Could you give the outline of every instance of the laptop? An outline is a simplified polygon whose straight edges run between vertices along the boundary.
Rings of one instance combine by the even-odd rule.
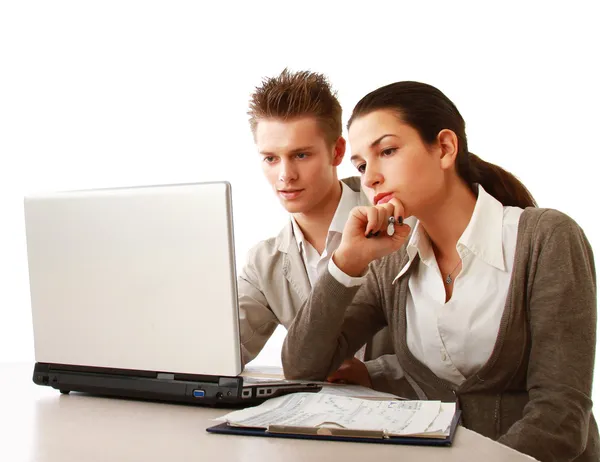
[[[255,404],[265,399],[296,391],[320,391],[320,384],[284,380],[243,382],[241,359],[231,186],[228,182],[203,183],[86,190],[33,195],[25,198],[24,204],[35,357],[33,383],[54,388],[64,393],[72,391],[120,397],[211,405],[238,405]]]

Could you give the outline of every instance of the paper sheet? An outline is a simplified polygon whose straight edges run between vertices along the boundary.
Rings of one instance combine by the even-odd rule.
[[[376,401],[318,393],[295,393],[269,400],[259,406],[232,412],[216,420],[229,422],[230,425],[261,428],[267,428],[271,425],[307,427],[331,426],[359,430],[369,430],[382,431],[386,434],[401,436],[426,434],[432,430],[448,429],[454,413],[449,406],[443,406],[440,401]]]
[[[330,394],[338,396],[346,396],[365,399],[384,399],[386,400],[403,399],[393,394],[374,390],[370,388],[358,385],[346,384],[341,384],[323,383],[323,389],[318,393],[325,394]]]

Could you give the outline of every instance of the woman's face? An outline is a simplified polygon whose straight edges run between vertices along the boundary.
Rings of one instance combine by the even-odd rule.
[[[431,145],[426,145],[416,130],[402,121],[398,114],[390,110],[376,110],[354,120],[349,129],[349,139],[352,153],[351,161],[360,173],[364,191],[374,204],[381,201],[385,202],[394,196],[403,204],[406,216],[419,216],[425,208],[433,206],[444,195],[445,169],[441,148],[437,142]]]

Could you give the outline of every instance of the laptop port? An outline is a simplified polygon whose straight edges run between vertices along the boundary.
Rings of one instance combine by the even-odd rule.
[[[205,395],[205,391],[203,390],[197,389],[192,391],[192,394],[194,398],[203,398]]]

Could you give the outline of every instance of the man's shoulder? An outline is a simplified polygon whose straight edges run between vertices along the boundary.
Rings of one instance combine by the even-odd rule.
[[[250,249],[248,253],[248,262],[255,262],[269,256],[276,256],[279,252],[279,240],[277,236],[274,236],[269,238],[262,240],[253,245]]]
[[[361,180],[359,176],[351,176],[353,177],[349,177],[341,179],[341,181],[347,185],[352,190],[355,192],[361,192]]]
[[[356,195],[357,199],[358,205],[372,205],[370,201],[365,193],[362,189],[361,178],[357,176],[349,177],[339,180],[344,184]]]
[[[248,252],[247,257],[247,264],[259,270],[259,272],[263,272],[267,269],[272,267],[282,260],[283,256],[282,248],[286,247],[286,243],[285,240],[290,238],[293,233],[291,229],[291,224],[287,223],[282,229],[279,234],[262,240],[253,245]]]

